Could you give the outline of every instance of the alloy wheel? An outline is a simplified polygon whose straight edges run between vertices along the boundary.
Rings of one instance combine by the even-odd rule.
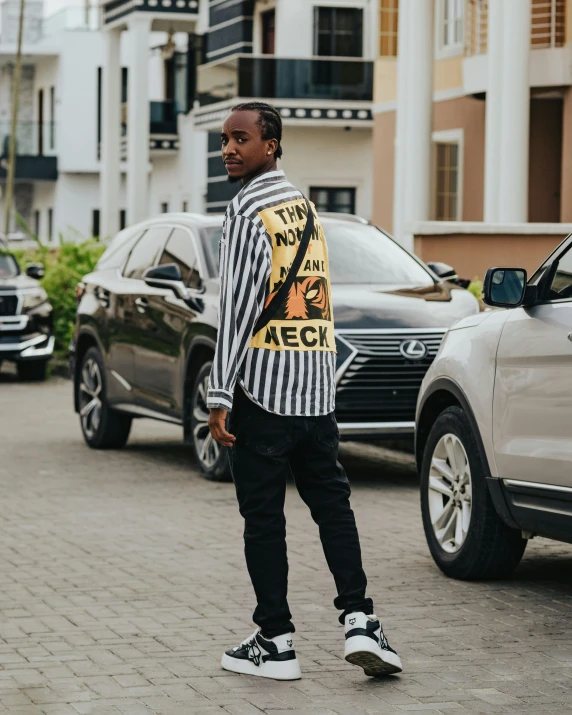
[[[200,461],[204,468],[209,469],[215,465],[220,455],[220,447],[217,442],[213,439],[208,425],[209,409],[206,404],[208,387],[208,376],[206,375],[198,385],[193,398],[193,437],[195,444],[196,453]]]
[[[103,388],[101,374],[99,366],[94,359],[88,358],[83,365],[81,375],[81,381],[79,389],[80,417],[83,431],[88,439],[93,439],[97,432],[101,421],[102,409],[101,393]]]
[[[434,450],[431,462],[428,484],[428,498],[430,519],[435,536],[442,549],[448,553],[456,553],[462,546],[467,536],[471,517],[472,503],[472,485],[470,467],[466,451],[460,439],[451,432],[441,437]]]

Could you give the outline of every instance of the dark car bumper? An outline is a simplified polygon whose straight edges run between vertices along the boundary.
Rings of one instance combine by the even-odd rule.
[[[31,330],[28,316],[17,315],[19,316],[8,316],[0,318],[0,360],[7,360],[19,362],[50,359],[53,355],[55,339],[51,332],[46,332]]]

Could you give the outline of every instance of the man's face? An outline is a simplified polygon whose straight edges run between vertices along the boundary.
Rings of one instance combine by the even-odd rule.
[[[274,153],[278,147],[276,139],[266,140],[262,139],[260,126],[258,125],[259,115],[257,111],[237,111],[231,113],[225,121],[221,135],[222,147],[222,157],[228,173],[229,180],[233,183],[241,180],[246,183],[257,175],[276,168]]]

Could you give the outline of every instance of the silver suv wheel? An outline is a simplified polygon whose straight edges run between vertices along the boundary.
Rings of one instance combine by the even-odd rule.
[[[469,529],[472,507],[472,486],[470,466],[466,451],[460,439],[451,432],[442,436],[436,444],[431,460],[428,484],[428,500],[430,519],[435,536],[442,549],[448,553],[457,553],[464,543]]]
[[[92,358],[88,358],[84,363],[81,372],[81,381],[79,387],[79,397],[80,417],[83,431],[88,439],[93,439],[99,428],[101,418],[102,406],[100,395],[102,388],[102,381],[99,367],[96,361]]]
[[[212,437],[208,424],[209,410],[206,404],[208,387],[208,375],[205,375],[203,379],[199,382],[193,397],[193,405],[192,405],[194,421],[193,435],[195,450],[202,467],[208,470],[214,466],[220,457],[220,448],[218,444]]]

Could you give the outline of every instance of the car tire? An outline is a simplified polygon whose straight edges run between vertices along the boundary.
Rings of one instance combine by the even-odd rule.
[[[80,368],[77,375],[77,389],[81,429],[85,441],[89,447],[96,449],[118,449],[124,447],[128,439],[132,423],[132,418],[111,408],[107,403],[106,395],[105,367],[100,351],[94,347],[90,347],[86,352],[81,361]]]
[[[510,575],[520,562],[527,543],[519,530],[508,527],[499,516],[492,501],[486,481],[487,469],[482,460],[471,424],[466,414],[460,407],[452,406],[443,411],[437,419],[428,437],[423,456],[421,472],[421,507],[424,530],[431,554],[436,564],[447,576],[465,580],[502,578]]]
[[[48,361],[42,360],[41,361],[19,362],[17,364],[17,374],[19,380],[29,382],[40,382],[45,380],[47,375],[47,367]]]
[[[191,442],[194,454],[203,475],[208,480],[220,482],[228,482],[232,480],[228,455],[228,449],[215,442],[210,434],[208,423],[209,411],[206,405],[206,397],[208,386],[208,381],[213,361],[207,361],[202,365],[197,374],[191,389],[190,400],[190,424]]]

